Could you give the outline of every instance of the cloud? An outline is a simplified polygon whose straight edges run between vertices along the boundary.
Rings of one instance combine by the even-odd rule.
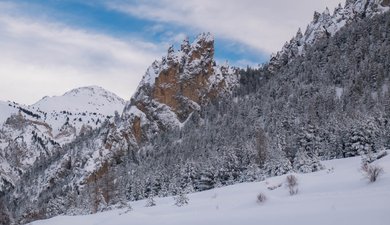
[[[272,1],[254,0],[196,0],[191,1],[169,0],[98,0],[93,3],[94,7],[106,6],[109,12],[124,13],[134,18],[151,21],[152,26],[145,26],[139,38],[149,34],[153,37],[150,42],[127,35],[122,39],[94,31],[87,27],[79,28],[54,21],[51,14],[44,13],[45,7],[32,9],[29,2],[17,3],[10,1],[0,1],[0,100],[10,100],[30,104],[47,95],[59,95],[75,87],[91,85],[98,85],[112,91],[128,100],[135,90],[147,67],[156,59],[163,55],[168,45],[179,42],[187,35],[191,35],[208,30],[216,35],[220,61],[228,59],[236,65],[256,65],[256,58],[259,57],[259,64],[263,61],[263,54],[267,55],[280,49],[284,42],[291,38],[299,27],[305,27],[312,17],[314,10],[323,10],[327,4],[332,9],[339,0],[298,0],[294,1],[276,0]],[[41,11],[43,15],[36,15]]]
[[[312,18],[314,10],[323,11],[327,5],[332,9],[342,0],[297,0],[293,1],[279,0],[242,0],[238,1],[234,0],[200,0],[192,1],[170,0],[151,0],[143,1],[122,0],[118,1],[110,1],[105,3],[109,8],[120,11],[139,18],[155,21],[169,23],[197,30],[198,32],[207,31],[211,31],[218,37],[237,41],[263,52],[270,53],[278,51],[286,41],[290,39],[301,26],[304,30]]]
[[[134,39],[118,39],[105,35],[72,28],[62,24],[45,21],[37,21],[30,18],[25,18],[16,12],[16,4],[0,4],[0,99],[5,100],[11,100],[29,104],[33,103],[45,95],[59,95],[71,89],[79,86],[98,85],[115,92],[126,99],[129,99],[147,68],[156,58],[162,54],[162,50],[158,45]]]

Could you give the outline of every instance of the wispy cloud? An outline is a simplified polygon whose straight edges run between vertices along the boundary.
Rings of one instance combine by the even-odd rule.
[[[0,98],[4,100],[13,100],[25,103],[31,103],[46,95],[57,95],[77,86],[93,85],[99,85],[110,90],[116,90],[117,94],[128,99],[137,85],[147,67],[161,54],[161,49],[158,45],[134,39],[122,40],[105,35],[72,28],[62,24],[45,21],[37,21],[30,18],[25,18],[14,10],[17,5],[2,3],[0,7],[0,88]]]
[[[24,103],[32,103],[46,95],[59,95],[77,86],[99,85],[128,99],[138,84],[148,66],[163,55],[168,45],[179,42],[187,35],[195,35],[200,32],[209,31],[215,35],[218,61],[223,62],[227,59],[233,64],[238,66],[255,65],[264,61],[270,53],[279,50],[285,41],[292,37],[299,27],[304,27],[311,19],[314,10],[323,10],[327,4],[332,9],[339,0],[297,0],[293,1],[277,0],[272,1],[266,0],[195,0],[191,1],[171,0],[107,0],[85,1],[78,0],[66,1],[50,1],[6,0],[0,2],[0,100],[12,100]]]
[[[299,27],[305,28],[306,24],[310,21],[314,10],[324,10],[326,6],[334,7],[342,0],[297,0],[293,1],[277,0],[270,1],[268,0],[215,0],[211,1],[207,0],[186,1],[176,0],[148,0],[144,1],[124,0],[108,1],[105,4],[112,9],[124,12],[130,15],[149,20],[164,22],[186,27],[200,31],[210,31],[214,33],[219,37],[234,40],[264,52],[271,53],[280,49],[284,42],[293,36]]]

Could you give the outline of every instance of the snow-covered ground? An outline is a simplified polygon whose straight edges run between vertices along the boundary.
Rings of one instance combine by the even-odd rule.
[[[146,208],[144,200],[130,203],[134,211],[122,213],[126,210],[114,210],[86,216],[59,216],[46,220],[33,222],[32,225],[101,225],[105,224],[116,225],[140,224],[147,225],[193,225],[222,224],[227,225],[238,224],[249,225],[253,224],[280,225],[293,224],[306,225],[334,225],[338,224],[347,225],[379,225],[390,224],[390,156],[387,156],[373,163],[380,165],[385,171],[376,183],[370,183],[364,179],[360,170],[360,157],[322,162],[328,168],[317,173],[303,174],[297,174],[299,185],[299,193],[291,197],[284,183],[287,176],[273,177],[261,182],[239,184],[189,195],[189,204],[180,208],[174,205],[173,197],[161,198],[155,198],[157,206]],[[261,192],[267,196],[267,201],[261,204],[256,203],[256,196]],[[283,185],[275,190],[268,190],[269,186],[278,186],[279,184]]]

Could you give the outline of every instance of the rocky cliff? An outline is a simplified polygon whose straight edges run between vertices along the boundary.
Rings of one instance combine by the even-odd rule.
[[[146,140],[147,133],[152,134],[170,127],[182,126],[194,110],[199,110],[210,102],[224,95],[231,93],[234,87],[238,85],[238,74],[233,68],[227,65],[220,66],[216,65],[214,58],[214,39],[211,34],[207,33],[200,34],[190,45],[188,39],[184,40],[179,50],[175,52],[174,48],[170,47],[166,56],[159,61],[155,61],[148,69],[139,85],[135,94],[125,108],[123,115],[129,120],[133,121],[132,124],[133,135],[137,141]],[[147,124],[153,131],[142,130]]]

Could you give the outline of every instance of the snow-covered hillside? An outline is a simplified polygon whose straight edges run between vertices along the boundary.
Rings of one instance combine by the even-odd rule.
[[[44,112],[44,121],[49,124],[50,124],[53,129],[53,136],[55,137],[59,135],[65,127],[63,126],[70,125],[75,128],[77,135],[82,129],[82,128],[87,126],[94,128],[100,126],[102,122],[108,118],[113,117],[115,112],[121,113],[125,105],[125,101],[116,95],[98,86],[90,86],[88,87],[83,87],[74,89],[61,96],[45,97],[36,103],[30,106],[33,110]]]
[[[307,48],[312,45],[321,40],[335,35],[340,29],[358,19],[371,18],[379,14],[381,14],[390,10],[390,2],[381,0],[347,0],[344,7],[340,4],[334,10],[332,15],[328,8],[322,13],[316,12],[314,13],[313,20],[306,28],[304,34],[300,28],[296,35],[288,42],[286,42],[281,51],[278,52],[271,57],[270,64],[271,65],[270,70],[273,71],[274,69],[282,64],[286,64],[290,60],[299,55],[305,54]]]
[[[348,225],[371,224],[380,225],[389,224],[390,180],[390,156],[387,156],[373,163],[380,165],[385,172],[376,183],[369,183],[362,175],[360,168],[360,157],[328,161],[322,162],[328,168],[318,172],[306,174],[297,174],[299,191],[297,195],[290,196],[285,183],[286,175],[270,178],[262,182],[250,183],[244,183],[197,193],[189,195],[189,204],[182,207],[175,207],[173,197],[155,199],[157,205],[153,207],[145,207],[146,201],[130,202],[133,211],[124,214],[125,209],[109,211],[92,215],[80,216],[60,216],[46,220],[33,222],[29,225],[95,225],[104,224],[117,225],[134,224],[169,225],[227,224],[243,224],[248,225],[253,224],[282,225],[289,224],[312,225],[339,224]],[[260,204],[256,202],[256,196],[260,193],[265,194],[267,198],[265,202]],[[272,191],[269,187],[282,185]]]
[[[59,147],[72,141],[79,135],[88,131],[99,127],[108,119],[114,117],[116,111],[121,114],[125,105],[125,101],[114,94],[96,86],[92,86],[74,89],[61,96],[47,97],[32,105],[24,105],[13,102],[0,102],[0,192],[12,187],[16,184],[20,176],[31,168],[38,159],[44,160],[44,157],[50,157],[57,151]]]
[[[0,102],[0,126],[12,115],[20,113],[26,120],[30,120],[35,122],[47,124],[49,137],[62,144],[70,142],[81,132],[99,127],[105,120],[114,116],[116,111],[120,114],[123,110],[125,105],[125,101],[116,95],[98,86],[85,87],[77,88],[67,92],[61,96],[45,97],[33,105],[23,105],[13,102]]]
[[[46,112],[57,111],[83,112],[87,111],[92,112],[99,112],[106,115],[113,115],[115,111],[121,112],[125,103],[123,99],[108,91],[100,87],[96,86],[89,86],[87,87],[83,87],[77,88],[67,92],[61,96],[45,97],[36,103],[31,106],[34,108],[36,108]]]

